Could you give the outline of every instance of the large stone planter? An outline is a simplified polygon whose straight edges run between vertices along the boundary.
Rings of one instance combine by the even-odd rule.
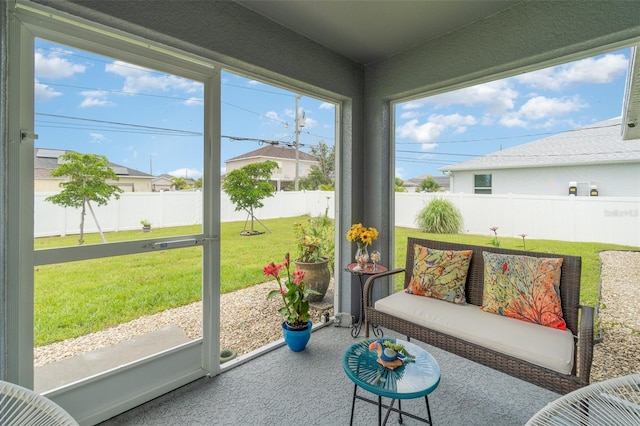
[[[317,291],[321,295],[309,295],[308,300],[311,302],[318,302],[323,300],[330,283],[331,275],[328,266],[328,259],[320,262],[308,263],[304,262],[294,261],[295,265],[306,273],[304,281],[306,288]]]

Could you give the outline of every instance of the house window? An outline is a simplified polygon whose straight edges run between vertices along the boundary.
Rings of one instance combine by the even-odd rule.
[[[479,174],[474,176],[474,194],[492,194],[492,174]]]

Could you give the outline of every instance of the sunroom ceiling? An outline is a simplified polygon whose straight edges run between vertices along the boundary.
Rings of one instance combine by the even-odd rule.
[[[235,0],[240,4],[273,21],[359,63],[366,65],[397,54],[422,43],[471,24],[522,2],[522,0],[474,0],[446,1],[328,1],[304,0],[297,1],[263,0]]]

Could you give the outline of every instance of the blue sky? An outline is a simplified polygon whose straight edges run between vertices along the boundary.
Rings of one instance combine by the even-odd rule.
[[[396,176],[407,179],[426,174],[441,176],[439,168],[559,133],[616,117],[621,115],[628,64],[629,48],[501,80],[400,104],[396,108]]]
[[[163,173],[192,178],[200,177],[203,168],[201,135],[203,128],[202,84],[39,39],[35,43],[35,86],[37,147],[65,149],[106,155],[112,162],[155,175]],[[439,168],[520,144],[615,117],[620,117],[630,49],[624,49],[567,64],[396,105],[396,176],[407,179],[423,175],[440,175]],[[222,139],[222,173],[225,160],[264,146],[258,140],[277,141],[285,145],[295,143],[295,93],[228,72],[222,72],[222,135],[246,140]],[[305,116],[299,139],[302,150],[307,152],[321,141],[333,146],[335,131],[335,110],[334,105],[303,95],[299,102],[299,114]]]
[[[202,142],[203,122],[203,85],[196,82],[38,39],[35,44],[35,92],[37,147],[63,149],[106,155],[111,162],[156,175],[164,173],[191,178],[201,177],[203,166]],[[295,144],[295,93],[227,72],[222,73],[222,135],[255,140],[236,140],[221,138],[222,173],[225,160],[264,146],[259,140],[277,141],[285,146]],[[302,95],[299,100],[300,145],[302,151],[308,152],[321,141],[333,146],[335,131],[335,105]]]

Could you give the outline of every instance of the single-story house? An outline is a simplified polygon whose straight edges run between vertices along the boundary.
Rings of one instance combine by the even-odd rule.
[[[66,180],[64,177],[53,177],[51,174],[57,166],[59,162],[59,157],[69,151],[65,150],[41,148],[34,148],[34,192],[56,192],[60,191],[60,183]],[[150,192],[152,189],[151,183],[153,176],[144,172],[109,162],[108,166],[118,175],[119,179],[116,183],[124,192]]]
[[[162,174],[157,176],[152,179],[152,191],[156,192],[169,191],[173,189],[172,184],[173,176],[166,174]]]
[[[225,161],[226,169],[226,173],[250,164],[271,160],[278,164],[272,175],[272,179],[277,190],[279,190],[289,187],[293,188],[295,179],[296,163],[298,168],[298,178],[303,178],[308,174],[312,166],[319,165],[316,157],[307,153],[298,150],[298,160],[296,160],[296,148],[283,147],[270,144],[261,148],[232,158]]]
[[[451,191],[457,193],[484,194],[559,195],[640,197],[640,139],[623,140],[621,129],[621,118],[614,118],[578,129],[520,145],[439,169],[449,175]]]
[[[441,186],[439,192],[449,192],[450,181],[448,176],[436,176],[425,174],[408,179],[404,181],[403,186],[406,189],[411,192],[415,192],[415,189],[420,185],[422,181],[431,178],[438,184]]]

